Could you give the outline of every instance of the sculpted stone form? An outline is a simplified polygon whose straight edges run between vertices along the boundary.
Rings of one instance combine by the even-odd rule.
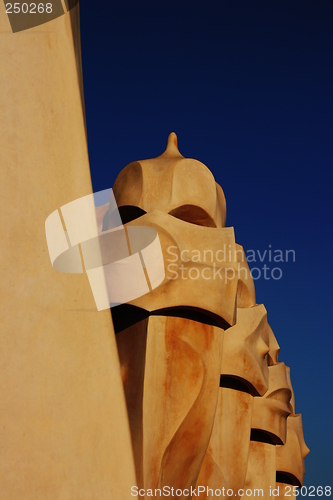
[[[167,149],[163,154],[156,158],[134,162],[125,167],[118,176],[113,188],[118,207],[123,217],[123,223],[127,222],[137,213],[147,213],[157,210],[194,224],[210,227],[224,227],[226,218],[226,204],[224,195],[221,187],[217,185],[212,174],[204,164],[196,160],[185,158],[179,153],[176,134],[171,133],[168,139]]]
[[[169,486],[176,488],[187,488],[195,486],[202,461],[207,447],[213,424],[219,388],[218,383],[222,353],[223,329],[184,318],[160,316],[152,316],[118,333],[117,341],[129,415],[138,482],[139,486],[150,488]]]
[[[224,350],[221,368],[222,380],[232,379],[245,386],[249,393],[253,395],[264,395],[268,389],[268,380],[269,374],[268,361],[267,357],[270,349],[269,343],[270,339],[269,332],[269,327],[267,321],[267,311],[263,305],[257,305],[250,308],[237,308],[237,322],[235,326],[227,331],[225,335]]]
[[[291,381],[290,368],[291,367],[286,366],[286,370],[287,382],[291,392],[290,406],[290,410],[291,410],[290,416],[295,416],[295,397],[294,392]]]
[[[165,278],[162,285],[149,293],[129,302],[132,305],[150,313],[167,309],[191,310],[210,317],[212,322],[224,329],[235,324],[237,284],[238,280],[238,262],[233,228],[225,228],[226,205],[222,189],[216,183],[211,173],[206,166],[196,160],[186,159],[179,153],[175,134],[170,134],[166,151],[159,157],[130,164],[121,171],[116,180],[113,191],[125,227],[142,226],[153,227],[158,233],[162,248],[165,266]],[[103,227],[106,231],[109,227],[109,219],[113,216],[108,206],[98,220],[103,216]]]
[[[124,383],[130,419],[138,482],[146,488],[169,486],[181,488],[195,486],[212,431],[218,394],[224,329],[235,323],[237,284],[237,259],[233,229],[224,227],[225,203],[223,194],[206,167],[199,162],[183,159],[178,150],[175,135],[171,133],[166,152],[157,159],[130,164],[118,177],[113,189],[126,227],[151,226],[158,232],[165,262],[165,281],[148,294],[131,301],[130,306],[119,308],[117,340],[122,370],[126,367]],[[126,312],[142,315],[146,318],[124,328]],[[184,182],[185,168],[191,168],[191,175],[180,190],[180,182]],[[155,191],[162,181],[165,197],[155,195]],[[197,196],[202,181],[207,192],[204,197]],[[103,217],[103,227],[107,228],[106,222],[111,215],[108,208]],[[214,206],[209,203],[215,197]],[[141,374],[140,382],[136,377]]]
[[[262,494],[260,494],[260,498],[264,498],[264,500],[268,500],[272,498],[271,492],[276,486],[276,457],[275,446],[264,442],[251,440],[250,443],[246,479],[244,489],[257,490],[262,490]]]
[[[286,443],[282,446],[276,446],[276,461],[277,481],[283,484],[283,478],[287,484],[302,486],[305,471],[304,464],[304,458],[308,455],[309,450],[305,443],[303,433],[302,416],[300,414],[287,417],[287,436]]]
[[[292,396],[290,387],[288,382],[286,366],[282,361],[277,364],[269,367],[269,389],[263,397],[255,398],[252,419],[252,429],[261,433],[259,434],[265,434],[266,438],[274,444],[284,444],[286,440],[286,424],[288,415],[292,412],[290,401]]]
[[[269,351],[268,355],[269,361],[269,366],[278,364],[278,358],[280,350],[280,347],[270,325],[268,325],[269,335]],[[287,379],[288,377],[288,367],[286,367],[287,371]],[[292,404],[292,400],[291,398],[290,404]]]
[[[160,239],[165,265],[165,278],[162,284],[148,295],[143,296],[130,302],[131,304],[151,312],[168,308],[193,308],[211,317],[217,325],[223,328],[227,328],[235,323],[237,284],[237,262],[233,252],[222,261],[218,252],[225,245],[235,248],[234,233],[232,228],[217,228],[203,227],[185,222],[165,213],[155,210],[125,225],[129,227],[142,225],[153,227],[158,233]]]
[[[248,461],[251,431],[253,401],[255,395],[264,395],[268,389],[269,375],[269,363],[273,363],[273,359],[277,361],[277,343],[274,335],[267,322],[267,312],[262,304],[251,308],[237,309],[237,322],[235,326],[225,332],[221,370],[221,385],[213,430],[210,442],[201,470],[198,483],[218,488],[222,485],[235,492],[244,487]]]
[[[237,259],[238,265],[238,277],[237,300],[237,308],[247,308],[252,307],[256,305],[256,300],[254,282],[252,278],[243,247],[240,245],[236,244]]]
[[[294,491],[289,485],[301,487],[303,484],[303,479],[305,471],[304,464],[304,458],[308,455],[309,450],[304,441],[302,418],[301,414],[295,414],[295,399],[290,376],[290,368],[286,366],[287,379],[292,395],[290,403],[291,413],[287,419],[287,437],[285,445],[276,446],[276,479],[279,490],[280,498],[287,498],[290,494],[290,490]]]
[[[227,489],[231,488],[235,492],[234,497],[237,498],[236,493],[244,484],[247,467],[250,438],[253,396],[249,393],[234,389],[220,386],[214,423],[211,437],[200,472],[198,479],[197,484],[216,489],[223,487]],[[209,498],[209,494],[205,494],[202,498]]]
[[[276,484],[276,455],[275,444],[284,444],[286,441],[286,427],[287,418],[291,411],[290,401],[291,399],[291,391],[287,375],[287,370],[284,363],[280,362],[276,364],[269,366],[269,388],[263,397],[255,397],[253,406],[251,438],[247,471],[246,475],[245,488],[255,489],[262,489],[265,499],[271,498],[271,492]],[[274,341],[274,346],[275,352],[279,352]]]

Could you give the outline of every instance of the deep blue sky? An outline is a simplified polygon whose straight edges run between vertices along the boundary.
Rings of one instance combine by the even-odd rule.
[[[266,304],[269,320],[281,347],[280,360],[291,366],[292,381],[296,395],[296,411],[302,413],[306,443],[312,451],[306,460],[305,485],[332,485],[333,442],[332,419],[333,412],[332,329],[332,198],[333,120],[333,0],[214,0],[96,1],[92,3],[80,0],[84,80],[89,148],[94,191],[112,187],[118,171],[131,161],[157,156],[164,151],[168,134],[173,131],[177,132],[180,152],[185,156],[197,158],[207,165],[223,188],[227,199],[227,226],[234,226],[237,240],[246,250],[295,249],[297,261],[279,264],[283,273],[281,280],[256,280],[257,302]],[[277,266],[266,259],[264,263],[271,268]],[[252,263],[251,267],[262,267],[263,263]]]

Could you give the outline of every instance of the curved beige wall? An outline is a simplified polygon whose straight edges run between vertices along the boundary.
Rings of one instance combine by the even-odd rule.
[[[62,205],[91,192],[91,186],[81,94],[79,43],[75,53],[73,40],[79,40],[78,7],[49,23],[13,34],[2,1],[0,7],[0,55],[1,65],[0,82],[1,108],[0,135],[1,165],[0,173],[1,233],[1,344],[2,350],[0,366],[0,443],[1,451],[0,472],[1,498],[8,500],[65,499],[130,499],[130,486],[135,484],[133,460],[122,385],[110,311],[97,312],[86,274],[74,275],[57,273],[52,269],[46,244],[44,224],[48,215]]]

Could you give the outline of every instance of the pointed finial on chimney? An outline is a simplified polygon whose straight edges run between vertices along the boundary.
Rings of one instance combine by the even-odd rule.
[[[171,157],[175,157],[184,158],[181,154],[178,149],[178,144],[177,135],[173,132],[171,132],[168,137],[168,140],[166,149],[162,155],[160,156],[167,157],[165,156]]]

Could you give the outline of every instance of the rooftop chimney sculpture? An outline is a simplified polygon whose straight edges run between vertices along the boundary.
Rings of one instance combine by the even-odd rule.
[[[160,238],[165,268],[165,280],[149,293],[112,309],[131,432],[138,486],[147,496],[154,491],[158,495],[166,486],[178,490],[182,499],[198,488],[203,498],[209,498],[212,490],[219,492],[223,486],[239,498],[243,489],[262,489],[267,500],[277,484],[283,493],[286,483],[302,485],[306,447],[303,437],[300,416],[294,417],[289,369],[278,358],[280,348],[267,319],[265,306],[256,304],[254,283],[242,247],[235,242],[233,229],[225,227],[226,204],[223,192],[206,166],[196,160],[185,158],[179,153],[176,134],[170,133],[165,153],[156,158],[131,163],[119,173],[113,189],[124,227],[149,226],[156,230]],[[106,230],[110,209],[105,205],[103,226]]]

